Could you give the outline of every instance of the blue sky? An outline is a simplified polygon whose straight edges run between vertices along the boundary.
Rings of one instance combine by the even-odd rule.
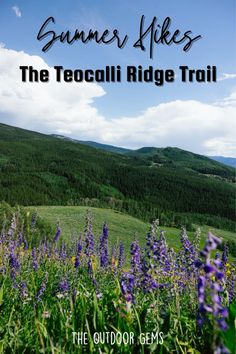
[[[16,2],[8,1],[0,1],[0,41],[2,45],[2,62],[5,55],[16,70],[14,78],[10,79],[12,72],[2,64],[2,73],[21,90],[25,90],[25,86],[20,81],[16,63],[20,63],[22,50],[28,57],[22,58],[32,65],[37,55],[47,66],[61,65],[70,69],[102,68],[106,65],[120,65],[124,71],[127,65],[141,65],[145,68],[151,65],[155,68],[177,70],[179,65],[187,65],[192,68],[204,68],[208,65],[217,65],[219,80],[216,84],[182,83],[177,76],[175,83],[158,87],[151,83],[127,84],[124,78],[121,84],[108,84],[90,85],[92,90],[86,85],[86,99],[82,104],[82,112],[88,117],[77,116],[71,109],[72,103],[71,98],[65,99],[65,103],[60,112],[45,106],[44,111],[51,112],[51,122],[41,119],[35,124],[36,116],[29,117],[31,110],[24,112],[23,107],[26,102],[6,100],[6,86],[2,91],[1,102],[4,110],[0,108],[0,121],[47,132],[57,131],[81,139],[91,139],[103,142],[132,147],[139,147],[143,145],[174,145],[201,153],[219,153],[232,156],[236,153],[232,137],[232,116],[235,108],[236,74],[236,46],[235,42],[236,20],[235,0],[207,0],[191,1],[187,0],[175,1],[111,1],[29,1],[17,0]],[[57,24],[49,26],[59,33],[68,29],[73,32],[76,28],[81,30],[96,29],[101,30],[118,28],[121,35],[128,34],[129,38],[126,46],[120,50],[114,44],[105,46],[92,43],[85,45],[78,42],[70,46],[58,42],[45,54],[41,50],[46,41],[38,42],[36,37],[40,27],[49,16],[53,16]],[[181,31],[192,30],[193,35],[202,35],[202,39],[194,43],[190,51],[186,52],[182,51],[182,45],[163,46],[159,45],[154,47],[154,58],[150,59],[148,53],[132,47],[133,43],[138,39],[140,19],[144,14],[147,27],[155,15],[161,25],[166,16],[172,17],[171,30],[180,29]],[[66,91],[77,90],[79,102],[83,91],[77,84],[69,88],[52,86],[45,87],[55,106],[57,90]],[[194,124],[202,126],[202,132],[198,129],[193,140],[191,136],[195,132],[189,130]],[[71,118],[64,118],[61,112],[70,105]],[[34,93],[36,84],[27,85],[27,90],[32,90],[31,103],[35,101]],[[176,131],[177,136],[167,132],[182,125],[182,129]],[[198,110],[203,118],[198,122],[194,115]],[[11,107],[15,104],[23,108],[15,112]],[[38,107],[39,118],[44,113]],[[182,135],[181,131],[189,132],[188,136]],[[68,129],[63,128],[63,119]],[[97,130],[93,130],[95,125],[99,126]],[[177,122],[174,111],[179,117]],[[74,109],[81,110],[75,104]],[[11,87],[7,86],[13,96]],[[81,119],[87,120],[86,125]]]

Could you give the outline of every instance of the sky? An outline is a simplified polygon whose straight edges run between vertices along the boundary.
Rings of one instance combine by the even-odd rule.
[[[73,0],[69,2],[65,0],[37,1],[16,0],[16,2],[0,0],[0,122],[49,134],[53,133],[65,135],[80,140],[90,140],[130,148],[139,148],[143,146],[154,146],[158,147],[173,146],[205,155],[236,156],[236,118],[236,0],[208,0],[188,1],[143,0],[115,1]],[[55,65],[60,65],[67,69],[101,69],[107,66],[120,65],[124,74],[128,65],[141,66],[145,69],[152,65],[154,69],[173,69],[176,73],[175,82],[157,86],[152,83],[127,83],[124,76],[121,83],[74,83],[56,82],[53,78]],[[55,23],[48,26],[47,30],[53,30],[58,34],[69,29],[72,33],[77,29],[87,32],[91,29],[100,31],[118,29],[121,37],[128,35],[128,41],[122,49],[117,48],[115,41],[109,45],[76,42],[72,45],[63,44],[58,41],[46,53],[41,51],[47,40],[37,41],[37,35],[42,24],[50,16],[54,17]],[[146,52],[132,46],[138,40],[141,15],[145,16],[145,29],[151,24],[153,17],[157,16],[157,23],[161,25],[168,15],[171,19],[170,32],[178,29],[183,33],[190,29],[193,36],[202,35],[201,39],[195,42],[188,52],[182,51],[183,45],[155,45],[152,60],[149,56],[149,35],[145,39]],[[194,69],[204,69],[209,65],[217,67],[217,83],[182,83],[178,68],[182,64]],[[37,69],[47,69],[51,73],[49,83],[22,83],[20,69],[22,65],[32,66]]]

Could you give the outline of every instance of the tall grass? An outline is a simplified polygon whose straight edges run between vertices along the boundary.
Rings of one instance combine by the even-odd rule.
[[[196,234],[195,241],[191,243],[184,229],[180,232],[181,249],[177,252],[168,247],[164,233],[155,221],[146,237],[146,246],[143,250],[136,239],[130,246],[130,254],[125,254],[122,245],[109,245],[109,229],[105,223],[101,229],[101,234],[95,237],[92,228],[92,219],[89,212],[86,217],[84,234],[65,245],[61,239],[62,230],[58,224],[53,237],[46,238],[46,229],[36,215],[22,215],[20,208],[11,217],[7,215],[3,222],[0,243],[0,311],[0,352],[5,353],[227,353],[235,353],[235,323],[236,306],[235,283],[235,266],[229,263],[226,248],[221,252],[216,251],[222,240],[209,233],[204,250],[199,250],[200,235]]]

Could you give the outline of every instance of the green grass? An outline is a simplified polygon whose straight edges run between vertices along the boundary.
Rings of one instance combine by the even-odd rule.
[[[109,209],[93,208],[89,208],[92,212],[93,218],[93,229],[96,239],[100,235],[104,222],[108,222],[109,232],[109,236],[113,242],[123,242],[127,251],[130,244],[136,237],[139,241],[141,246],[144,247],[145,243],[145,237],[149,229],[149,224],[126,214]],[[66,240],[70,239],[72,234],[77,234],[78,236],[83,232],[84,228],[86,212],[88,208],[80,206],[38,206],[36,207],[30,207],[31,211],[33,209],[37,210],[38,215],[53,225],[55,225],[59,222],[62,229],[62,237]],[[179,247],[180,243],[179,238],[180,230],[176,228],[166,227],[161,226],[160,229],[165,231],[168,244],[175,249]],[[202,235],[201,245],[203,245],[208,231],[210,231],[216,235],[225,239],[226,240],[230,240],[235,239],[235,234],[231,232],[213,228],[206,226],[201,227]],[[190,240],[194,238],[194,232],[187,232]]]
[[[32,214],[21,208],[14,209],[5,204],[0,205],[0,212],[6,216],[6,231],[1,239],[0,249],[1,261],[0,286],[0,353],[78,353],[118,353],[123,354],[166,353],[213,353],[220,340],[231,352],[235,354],[235,292],[232,304],[228,303],[228,295],[236,269],[230,261],[224,271],[224,279],[218,279],[219,267],[213,268],[214,273],[207,276],[205,265],[213,261],[216,249],[211,250],[210,258],[200,257],[203,262],[198,273],[195,267],[196,255],[184,251],[170,255],[164,243],[160,238],[160,245],[169,260],[171,267],[167,268],[162,259],[154,261],[152,246],[150,245],[150,261],[145,258],[145,268],[141,270],[136,258],[138,251],[129,266],[127,261],[121,269],[109,254],[109,264],[101,266],[101,254],[96,247],[92,255],[83,248],[81,253],[77,253],[79,264],[75,267],[75,255],[78,249],[70,235],[74,233],[78,234],[84,230],[86,207],[37,207],[40,218],[32,228]],[[141,244],[144,244],[148,224],[129,216],[106,209],[92,208],[94,235],[99,236],[104,220],[108,223],[110,231],[109,245],[118,240],[125,242],[127,248],[136,232]],[[209,303],[210,309],[215,305],[215,296],[220,297],[220,309],[228,309],[229,315],[226,319],[229,327],[224,333],[218,324],[220,314],[208,313],[205,324],[198,327],[196,320],[200,303],[198,297],[197,286],[200,274],[205,279],[204,292],[204,302]],[[60,249],[60,243],[47,243],[46,248],[36,244],[33,251],[30,243],[28,249],[19,239],[20,232],[24,240],[32,240],[38,231],[41,240],[47,234],[42,227],[50,223],[54,228],[59,221],[62,228],[62,237],[68,241],[68,247]],[[130,345],[104,343],[94,344],[93,333],[112,331],[134,333],[135,341]],[[163,333],[163,341],[143,344],[138,341],[140,333]],[[178,247],[180,230],[166,227],[167,244]],[[72,335],[75,331],[88,333],[88,345],[74,344]],[[216,234],[230,238],[234,235],[220,230],[211,230]],[[202,243],[209,228],[203,226]],[[15,213],[13,224],[11,212]],[[221,290],[212,293],[212,288]],[[191,240],[195,233],[189,233]],[[29,211],[33,212],[35,208],[31,207]]]
[[[126,250],[129,246],[131,241],[137,237],[143,246],[145,242],[145,236],[149,228],[148,224],[128,215],[110,209],[90,208],[88,209],[92,211],[93,219],[93,231],[97,240],[100,234],[101,234],[104,222],[108,222],[109,231],[109,235],[113,242],[120,242],[124,243]],[[51,224],[56,226],[59,221],[62,231],[62,238],[66,240],[70,239],[73,234],[79,235],[84,232],[85,218],[88,207],[77,206],[73,207],[67,206],[38,206],[36,207],[31,207],[30,210],[36,210],[39,216]]]

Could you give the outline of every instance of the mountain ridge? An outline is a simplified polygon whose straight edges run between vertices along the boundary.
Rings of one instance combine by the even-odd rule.
[[[89,146],[66,139],[0,124],[0,199],[12,204],[33,205],[83,205],[103,207],[108,207],[125,212],[147,221],[159,218],[163,224],[169,223],[180,224],[196,219],[208,220],[207,224],[211,223],[217,226],[227,225],[231,228],[235,216],[234,201],[235,188],[233,184],[234,176],[234,169],[221,164],[204,157],[177,148],[166,148],[159,151],[159,155],[140,157],[127,154],[119,154]]]
[[[140,149],[130,149],[112,145],[100,143],[93,141],[86,141],[74,139],[62,135],[54,134],[50,134],[53,136],[58,138],[63,139],[90,146],[107,151],[113,152],[114,153],[132,155],[136,155],[140,154],[141,156],[140,152],[147,149],[152,150],[159,150],[160,151],[164,149],[178,149],[183,151],[187,151],[187,150],[181,149],[177,147],[172,147],[170,146],[158,148],[156,147],[147,147],[149,146],[138,148]],[[236,168],[236,158],[223,156],[213,156],[203,155],[188,151],[190,153],[196,155],[209,158],[209,159],[213,160],[230,167]]]

